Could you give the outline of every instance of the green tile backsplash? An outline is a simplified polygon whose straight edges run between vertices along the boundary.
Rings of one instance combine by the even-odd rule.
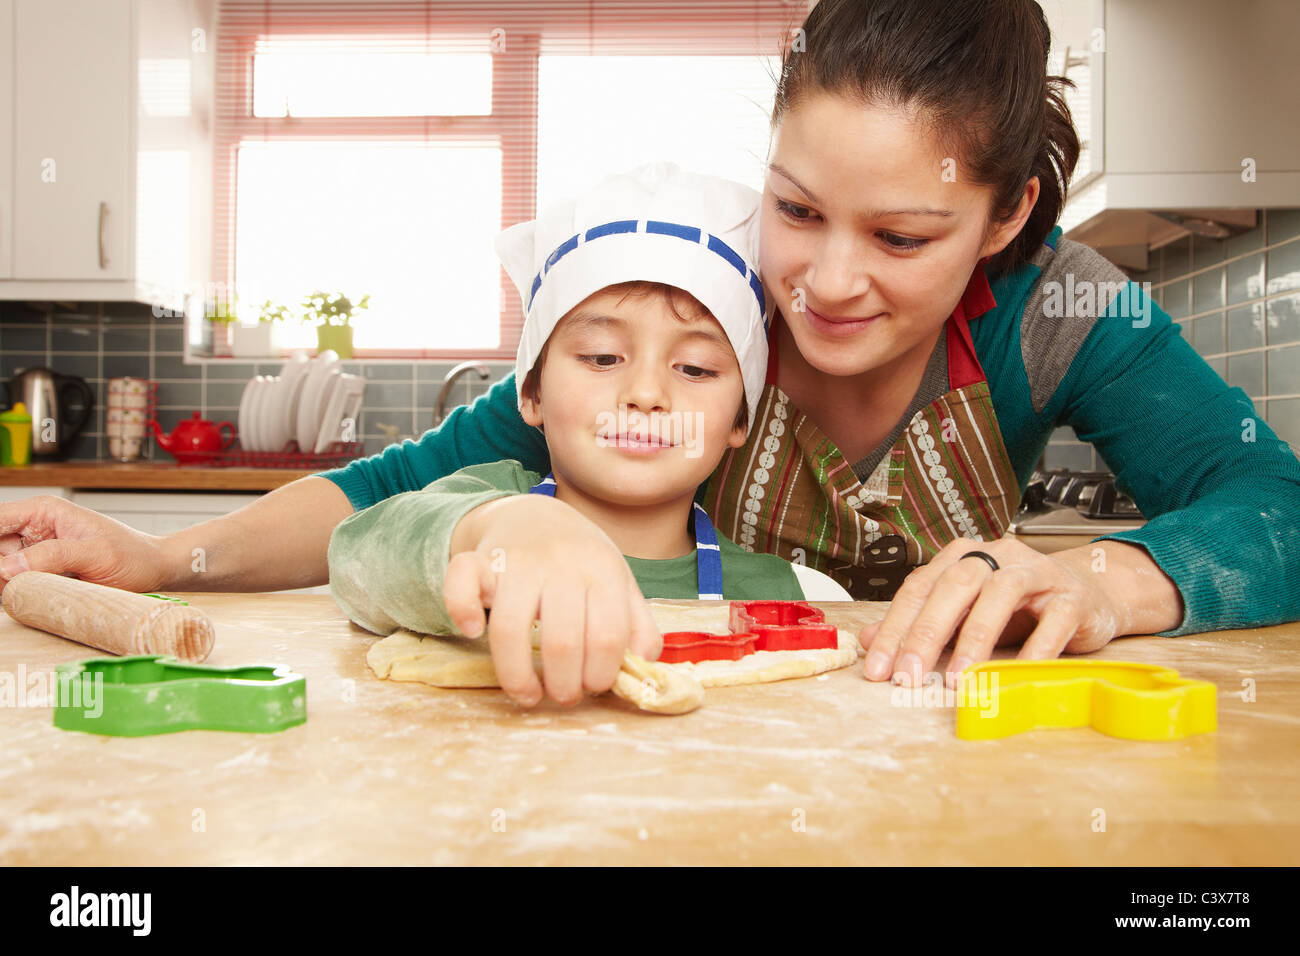
[[[1264,209],[1258,228],[1226,240],[1189,236],[1152,253],[1149,271],[1131,279],[1151,282],[1153,299],[1182,327],[1182,335],[1230,385],[1245,390],[1261,418],[1296,449],[1300,449],[1300,343],[1300,280],[1300,209]],[[1071,429],[1063,428],[1054,433],[1042,460],[1047,468],[1110,469],[1092,447],[1078,441]]]
[[[45,366],[86,379],[97,394],[93,421],[74,441],[68,460],[105,460],[108,452],[104,434],[105,380],[124,374],[159,381],[159,425],[168,431],[196,410],[212,420],[236,422],[239,402],[248,379],[257,374],[278,374],[283,363],[214,362],[186,365],[183,361],[183,325],[179,318],[154,319],[150,306],[130,303],[82,303],[74,313],[48,303],[0,302],[0,381],[7,381],[19,367]],[[399,436],[418,436],[432,426],[433,406],[443,378],[453,363],[427,361],[404,363],[343,363],[344,370],[368,379],[359,432],[368,453],[378,452],[389,443],[381,424],[397,426]],[[471,401],[514,368],[510,363],[487,362],[492,377],[481,383],[475,374],[462,376],[450,394],[448,409]],[[149,458],[171,460],[150,444]]]

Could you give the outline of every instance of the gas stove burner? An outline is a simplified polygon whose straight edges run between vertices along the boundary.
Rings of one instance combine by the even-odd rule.
[[[1114,475],[1110,472],[1054,469],[1044,472],[1035,470],[1025,491],[1020,508],[1009,530],[1015,533],[1062,533],[1079,534],[1102,533],[1140,527],[1146,520],[1131,497],[1116,488]]]

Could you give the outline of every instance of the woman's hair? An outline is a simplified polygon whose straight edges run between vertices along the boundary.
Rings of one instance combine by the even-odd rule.
[[[1040,194],[1021,232],[988,264],[991,275],[1002,275],[1028,261],[1057,222],[1081,147],[1061,90],[1073,81],[1046,74],[1051,33],[1036,0],[820,0],[803,23],[803,36],[784,53],[772,119],[772,126],[810,90],[848,96],[864,104],[909,109],[935,134],[942,149],[958,162],[958,178],[993,188],[992,222],[1004,221],[1013,214],[1030,177],[1039,176]]]

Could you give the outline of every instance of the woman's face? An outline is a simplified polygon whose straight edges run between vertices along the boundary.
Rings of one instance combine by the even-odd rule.
[[[927,353],[939,328],[953,310],[981,257],[998,252],[1015,236],[1032,206],[1032,198],[1013,222],[990,233],[991,188],[969,184],[955,158],[946,158],[925,128],[905,112],[866,106],[844,97],[812,91],[783,116],[774,134],[764,192],[760,234],[760,269],[768,292],[773,295],[803,357],[817,370],[835,376],[852,376],[889,366],[924,346]],[[1037,180],[1030,181],[1036,199]]]

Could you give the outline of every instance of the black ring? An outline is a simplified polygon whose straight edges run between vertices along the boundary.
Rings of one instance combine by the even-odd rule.
[[[985,552],[976,550],[964,554],[961,558],[976,557],[983,559],[995,573],[999,569],[999,565],[992,556]]]

